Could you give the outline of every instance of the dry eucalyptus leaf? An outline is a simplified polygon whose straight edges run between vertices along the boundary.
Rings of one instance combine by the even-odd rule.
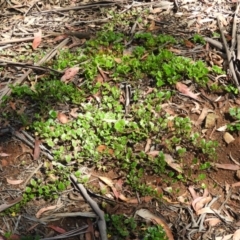
[[[22,180],[14,180],[6,178],[7,182],[12,185],[17,185],[22,183],[24,181]]]
[[[222,132],[226,131],[227,127],[227,125],[226,125],[219,127],[217,130],[217,131]]]
[[[57,118],[60,122],[64,124],[68,122],[69,122],[68,118],[64,113],[58,112],[57,117]]]
[[[34,34],[34,39],[32,45],[33,50],[36,50],[39,45],[40,45],[42,38],[42,32],[40,28],[39,32],[35,33]]]
[[[58,206],[56,205],[52,206],[46,207],[40,209],[36,214],[36,218],[40,218],[41,215],[45,212],[51,210],[53,210]]]
[[[182,173],[182,169],[180,165],[179,164],[174,162],[174,160],[171,155],[167,154],[164,154],[165,159],[164,159],[165,161],[168,165],[169,166],[175,170],[180,173]]]
[[[35,139],[34,149],[34,153],[33,156],[34,160],[37,160],[39,158],[41,150],[40,148],[41,140],[37,139]]]
[[[215,226],[220,223],[221,223],[221,220],[218,218],[209,218],[204,221],[207,222],[208,222],[210,226]]]
[[[113,181],[110,179],[106,177],[99,176],[98,178],[103,182],[108,185],[108,186],[112,188],[114,185]]]
[[[186,96],[190,97],[191,98],[196,99],[199,97],[191,91],[186,85],[180,82],[177,82],[176,85],[176,89],[180,92]]]
[[[219,164],[217,163],[212,165],[215,166],[215,167],[227,170],[231,170],[236,171],[240,169],[240,166],[233,164]]]
[[[68,69],[67,69],[64,74],[61,78],[61,81],[65,82],[72,79],[79,71],[79,67],[72,67]]]
[[[206,213],[210,213],[215,214],[215,211],[213,210],[209,207],[204,207],[206,208],[202,208],[196,212],[198,216],[199,215]]]

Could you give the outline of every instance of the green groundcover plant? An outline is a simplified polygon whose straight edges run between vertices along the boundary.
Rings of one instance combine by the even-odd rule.
[[[172,178],[185,180],[184,174],[180,175],[167,166],[164,155],[166,153],[170,154],[184,170],[184,157],[190,148],[193,155],[200,153],[207,157],[214,158],[217,145],[214,141],[201,140],[199,135],[193,133],[191,120],[181,115],[173,117],[165,112],[162,106],[171,100],[175,94],[174,85],[183,79],[191,79],[194,84],[204,87],[208,81],[207,75],[210,69],[201,61],[194,61],[189,58],[177,56],[169,50],[172,45],[180,43],[171,36],[163,34],[155,35],[148,33],[136,33],[130,46],[124,44],[128,38],[121,33],[107,30],[98,34],[96,38],[86,42],[84,49],[79,48],[76,53],[66,49],[60,53],[57,59],[53,61],[53,68],[59,70],[78,65],[80,69],[79,73],[80,83],[74,80],[70,83],[66,83],[59,80],[59,76],[50,76],[42,79],[30,88],[27,84],[12,87],[12,95],[10,99],[16,101],[22,99],[27,105],[27,111],[18,112],[18,107],[16,103],[16,111],[10,111],[3,114],[9,119],[20,119],[21,124],[31,131],[52,151],[56,166],[53,170],[46,160],[44,169],[48,182],[41,179],[31,181],[26,189],[24,197],[25,202],[35,197],[55,198],[59,192],[66,189],[69,185],[68,177],[70,172],[78,172],[79,167],[83,165],[94,167],[105,172],[113,168],[118,170],[132,190],[137,190],[143,195],[151,194],[160,197],[154,190],[142,181],[142,176],[153,174],[157,175],[166,174]],[[65,105],[68,115],[73,108],[77,109],[77,116],[64,124],[59,121],[58,114]],[[150,139],[153,150],[159,151],[157,155],[153,157],[144,151],[144,146],[137,151],[137,145],[143,145]],[[126,99],[122,100],[126,86],[130,86],[130,108],[127,112]],[[102,82],[96,80],[99,75],[99,71],[106,72],[107,78]],[[146,94],[146,85],[152,87],[152,91]],[[201,42],[200,36],[195,36],[195,42]],[[82,177],[78,176],[79,181],[87,183]],[[99,146],[104,146],[105,151],[99,151]],[[50,180],[52,176],[57,177],[57,181]]]

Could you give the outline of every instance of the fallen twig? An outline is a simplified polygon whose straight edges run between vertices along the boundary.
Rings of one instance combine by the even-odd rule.
[[[227,55],[228,62],[230,71],[231,71],[232,76],[236,86],[240,92],[240,86],[235,72],[233,62],[232,55],[229,50],[227,43],[222,27],[221,21],[219,15],[217,19],[220,31],[223,42],[223,44],[225,51]]]
[[[231,52],[233,52],[236,46],[236,36],[237,28],[236,30],[237,26],[236,28],[237,24],[237,19],[238,19],[237,15],[239,10],[239,6],[240,6],[238,3],[238,0],[236,4],[237,4],[237,5],[234,15],[233,21],[232,32],[231,48],[231,50],[230,48]]]
[[[74,212],[72,213],[54,213],[48,216],[40,218],[39,220],[42,222],[50,222],[59,220],[60,218],[71,217],[82,217],[95,218],[99,217],[94,213],[90,212]]]
[[[216,40],[212,39],[208,37],[204,37],[204,40],[209,43],[212,44],[212,45],[220,50],[224,50],[223,44],[220,42]]]
[[[62,74],[62,72],[58,71],[57,70],[46,67],[39,66],[35,65],[29,64],[18,62],[13,62],[2,59],[0,59],[0,66],[15,66],[23,68],[28,68],[36,70],[47,71],[53,72],[58,74]]]
[[[107,240],[106,222],[105,221],[104,214],[100,208],[98,207],[97,203],[93,200],[92,199],[88,194],[86,190],[82,184],[78,184],[77,182],[77,178],[72,174],[70,177],[70,179],[72,182],[75,188],[82,194],[85,199],[89,204],[93,210],[98,216],[99,217],[98,224],[99,230],[101,237],[102,240]]]
[[[41,13],[46,13],[59,12],[63,12],[77,10],[86,9],[91,8],[91,9],[95,7],[104,7],[116,5],[120,6],[120,2],[121,3],[123,2],[112,1],[114,2],[108,1],[110,2],[104,1],[106,2],[102,1],[104,2],[99,2],[87,4],[82,5],[78,6],[69,7],[63,8],[57,8],[49,10],[41,11]],[[31,14],[39,14],[39,12],[34,12]]]
[[[41,38],[48,38],[48,37],[64,35],[70,36],[74,36],[78,38],[84,38],[89,39],[91,37],[91,33],[87,32],[76,32],[66,31],[61,33],[56,32],[52,32],[47,34],[48,35],[41,36]],[[0,41],[0,45],[4,45],[14,43],[25,42],[32,41],[36,38],[34,37],[28,37],[24,38],[20,38],[3,41]]]
[[[40,163],[42,164],[38,164],[40,165],[32,172],[31,173],[23,185],[23,189],[25,189],[26,186],[34,174],[42,167],[43,163]]]

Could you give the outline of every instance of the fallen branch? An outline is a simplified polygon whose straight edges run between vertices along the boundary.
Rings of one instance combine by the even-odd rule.
[[[77,182],[77,178],[72,174],[70,177],[70,179],[76,189],[82,194],[85,199],[89,204],[93,210],[99,218],[98,222],[98,226],[101,237],[101,240],[105,240],[109,239],[107,237],[106,224],[103,211],[98,207],[97,203],[93,200],[92,199],[88,194],[86,190],[82,184],[78,184]]]
[[[219,28],[223,42],[223,44],[225,51],[227,55],[228,65],[229,63],[229,68],[231,72],[232,76],[237,88],[238,88],[239,92],[240,91],[240,87],[235,71],[233,63],[232,55],[230,51],[229,50],[225,36],[223,31],[221,22],[219,21],[221,21],[219,15],[217,19],[217,20],[219,27]]]

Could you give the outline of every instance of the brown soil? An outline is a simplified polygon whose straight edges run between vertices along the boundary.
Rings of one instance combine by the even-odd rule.
[[[133,193],[124,185],[122,191],[127,197],[137,201],[130,204],[114,198],[111,189],[107,188],[107,194],[100,196],[94,193],[90,196],[100,204],[106,203],[104,211],[109,214],[125,214],[132,217],[138,209],[148,209],[157,214],[161,214],[167,222],[172,224],[172,230],[176,239],[185,239],[181,222],[191,222],[186,212],[187,201],[191,201],[191,195],[188,190],[189,186],[194,185],[197,191],[202,195],[202,185],[205,184],[210,194],[219,198],[211,207],[218,210],[226,200],[233,213],[238,214],[240,198],[238,188],[229,187],[239,181],[236,170],[221,169],[213,166],[205,172],[206,178],[196,182],[192,181],[199,177],[198,167],[207,160],[203,153],[195,154],[189,151],[182,160],[183,169],[188,170],[189,174],[184,181],[173,181],[165,176],[144,176],[142,181],[163,194],[163,201],[161,207],[158,200],[140,198],[137,193]],[[57,212],[65,213],[88,212],[92,211],[89,205],[78,195],[75,200],[69,196],[74,193],[71,187],[65,191],[59,194],[59,198],[53,202],[40,198],[32,200],[26,204],[16,216],[12,212],[12,216],[4,215],[0,221],[0,235],[10,231],[16,233],[15,239],[19,239],[19,236],[40,236],[50,237],[61,234],[63,229],[67,232],[79,229],[83,226],[89,227],[81,231],[88,231],[95,235],[95,240],[100,238],[94,218],[68,217],[61,216],[42,224],[36,219],[36,213],[41,209],[48,206],[58,205]],[[44,156],[39,160],[34,160],[33,149],[29,147],[22,141],[14,137],[9,133],[0,133],[0,153],[6,154],[0,156],[1,183],[0,188],[1,204],[11,201],[21,196],[30,180],[31,173],[35,171],[34,179],[44,179],[44,165],[37,170],[41,165],[41,161],[49,163]],[[210,160],[211,163],[228,164],[236,164],[231,160],[230,155],[239,163],[240,137],[237,132],[232,134],[235,140],[228,144],[223,138],[224,132],[216,131],[220,127],[226,125],[232,121],[228,114],[230,107],[238,106],[238,101],[225,93],[213,94],[209,91],[203,94],[211,101],[201,98],[199,113],[192,113],[192,109],[197,106],[191,99],[181,96],[176,97],[171,101],[179,106],[172,111],[182,111],[181,114],[188,115],[194,124],[197,120],[203,108],[207,107],[216,114],[216,123],[210,128],[205,128],[205,120],[198,126],[194,130],[207,140],[218,140],[217,158]],[[184,35],[186,37],[191,34],[190,30],[197,29],[202,33],[207,33],[211,30],[200,29],[198,22],[188,29],[190,33],[183,33],[181,23],[172,10],[170,14],[164,17],[157,13],[153,17],[159,27],[158,32],[175,33],[176,37]],[[106,173],[92,169],[91,176],[88,186],[92,193],[99,192],[99,182],[96,176],[104,176],[116,183],[119,179],[119,174],[116,169]],[[238,226],[237,218],[234,218],[232,229],[229,223],[225,225],[223,221],[209,230],[213,236],[220,236],[221,231],[231,235]],[[18,6],[15,6],[12,17],[13,27],[16,23],[15,18],[23,17],[20,10],[18,16]],[[94,239],[93,237],[86,233],[80,238],[80,231],[74,236],[66,239]],[[60,6],[68,6],[70,2],[74,5],[74,1],[59,1]],[[224,2],[222,6],[227,11],[231,10],[231,5]],[[91,16],[102,17],[101,13],[94,10]],[[46,212],[43,216],[50,217],[54,210]],[[88,21],[88,13],[81,10],[84,14],[84,19]],[[197,56],[207,61],[206,57],[203,53]],[[201,236],[198,232],[192,239],[197,239]],[[215,30],[217,26],[209,25],[209,29]],[[179,200],[179,196],[186,200],[186,204]],[[23,180],[21,184],[16,184],[15,180]],[[197,158],[198,162],[193,165],[193,158]],[[3,16],[3,21],[11,23]],[[95,32],[101,26],[95,26]],[[214,102],[221,95],[220,101]],[[166,191],[171,186],[172,191]],[[93,24],[85,28],[91,28]],[[2,129],[7,126],[6,122]],[[150,23],[149,19],[144,19]],[[177,28],[177,33],[173,30]],[[186,17],[188,13],[184,12]],[[230,195],[228,189],[231,189]],[[136,237],[131,239],[140,239]],[[183,109],[179,108],[180,104]]]

